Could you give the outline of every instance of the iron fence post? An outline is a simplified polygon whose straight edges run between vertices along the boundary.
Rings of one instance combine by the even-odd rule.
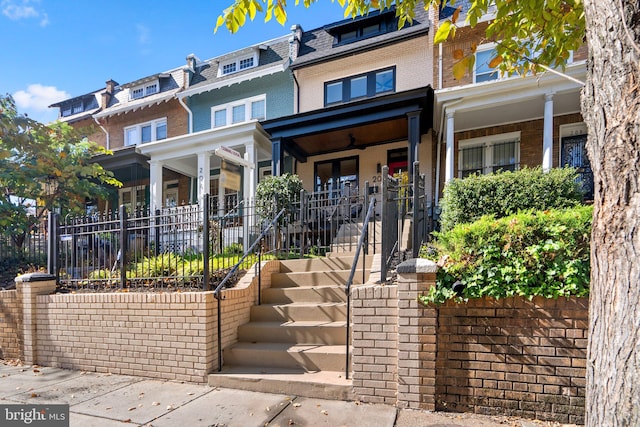
[[[210,225],[209,221],[210,213],[210,196],[208,193],[204,195],[204,200],[202,208],[203,212],[202,218],[203,222],[202,226],[203,234],[203,290],[210,290],[209,283],[209,263],[210,241]]]
[[[300,258],[303,258],[306,251],[305,245],[306,241],[305,231],[307,222],[306,217],[306,210],[305,191],[303,188],[300,192],[300,201],[299,199],[300,207],[299,221],[300,225]]]
[[[47,248],[48,252],[47,263],[47,270],[48,274],[54,275],[57,283],[59,279],[58,258],[59,249],[58,232],[58,214],[49,211],[47,222],[48,235],[47,236]]]
[[[120,263],[120,286],[122,290],[125,287],[127,282],[126,272],[127,260],[127,250],[128,242],[127,223],[128,218],[127,210],[125,205],[121,205],[119,209],[120,222],[120,255],[119,259]]]
[[[413,224],[412,229],[412,257],[415,258],[418,256],[419,246],[421,242],[420,232],[419,228],[421,223],[420,218],[421,211],[420,202],[420,190],[419,186],[420,182],[419,163],[417,160],[414,164],[414,171],[412,179],[412,190],[413,194],[412,207],[413,214],[412,219]]]

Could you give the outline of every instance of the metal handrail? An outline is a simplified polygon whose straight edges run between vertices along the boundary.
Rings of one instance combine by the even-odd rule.
[[[368,225],[373,212],[375,212],[376,198],[372,198],[369,205],[363,224],[362,230],[361,232],[351,268],[350,274],[345,285],[345,291],[347,298],[347,310],[346,333],[346,355],[345,374],[345,378],[349,380],[349,355],[350,323],[350,290],[355,274],[360,253],[365,243],[368,232]],[[363,272],[365,267],[363,259]]]
[[[234,274],[235,274],[246,257],[253,252],[258,243],[262,241],[267,234],[275,225],[279,219],[284,213],[286,209],[282,208],[265,229],[261,233],[251,246],[245,251],[243,255],[230,271],[227,274],[214,290],[214,296],[218,301],[217,307],[218,333],[218,371],[220,372],[222,368],[222,348],[221,307],[221,299],[222,301],[221,291],[226,284]]]

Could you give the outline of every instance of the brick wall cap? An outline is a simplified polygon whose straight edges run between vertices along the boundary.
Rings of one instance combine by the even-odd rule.
[[[438,269],[437,263],[426,259],[419,258],[415,259],[415,258],[403,262],[397,266],[397,274],[422,273],[436,273]]]
[[[15,282],[18,283],[36,282],[55,281],[57,276],[51,274],[40,272],[35,272],[33,273],[29,273],[21,275],[16,277]]]

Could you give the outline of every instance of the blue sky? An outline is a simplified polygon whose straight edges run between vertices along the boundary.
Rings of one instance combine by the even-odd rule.
[[[289,18],[284,27],[273,20],[268,23],[263,22],[264,16],[259,16],[233,36],[223,27],[214,35],[213,29],[218,16],[233,0],[150,1],[132,0],[0,0],[0,93],[14,95],[19,111],[45,123],[55,119],[57,112],[46,107],[60,100],[90,92],[103,88],[106,80],[112,79],[122,84],[156,73],[184,65],[186,56],[192,52],[204,60],[250,45],[287,34],[291,25],[300,24],[306,31],[343,19],[343,11],[336,1],[322,0],[307,10],[302,6],[295,7],[292,0],[288,9]]]

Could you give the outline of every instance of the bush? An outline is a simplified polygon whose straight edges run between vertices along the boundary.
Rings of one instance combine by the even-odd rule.
[[[515,172],[505,172],[487,175],[477,175],[461,179],[455,179],[446,185],[442,201],[442,213],[440,218],[441,230],[449,230],[458,224],[471,222],[479,218],[483,215],[492,215],[496,218],[501,218],[518,212],[522,210],[534,210],[559,209],[578,205],[582,200],[582,194],[575,170],[571,168],[553,169],[546,173],[540,168],[525,168]]]
[[[436,242],[421,251],[421,256],[438,262],[440,266],[437,276],[437,285],[427,296],[422,298],[424,302],[434,302],[439,303],[456,296],[467,298],[479,298],[485,296],[500,298],[515,296],[556,298],[560,296],[587,296],[589,291],[590,265],[590,236],[593,210],[591,206],[580,206],[563,210],[529,211],[499,219],[486,216],[470,224],[461,224],[446,232],[435,233]],[[453,290],[453,284],[459,280],[464,288],[458,296]]]
[[[280,176],[270,176],[260,182],[256,189],[256,202],[257,212],[260,217],[267,220],[272,219],[281,209],[286,208],[289,213],[292,209],[293,203],[298,201],[302,187],[302,182],[298,176],[286,173]]]

